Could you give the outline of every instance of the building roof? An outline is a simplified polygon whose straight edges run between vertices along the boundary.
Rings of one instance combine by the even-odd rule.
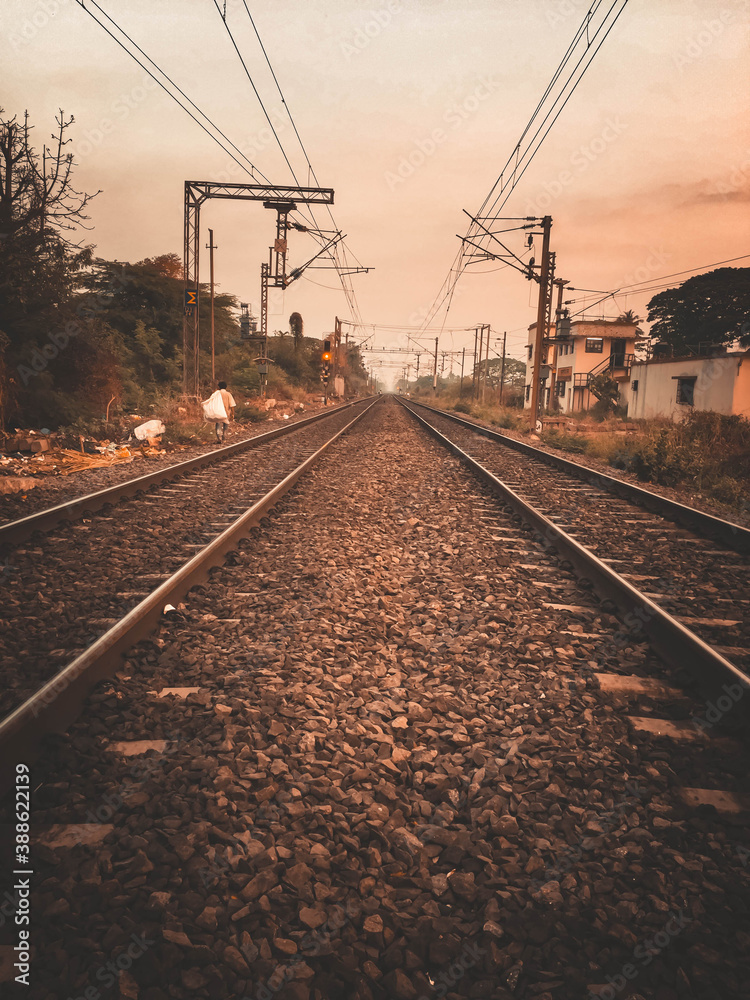
[[[634,365],[678,364],[683,364],[687,362],[702,362],[713,361],[732,358],[745,358],[750,356],[750,348],[743,351],[737,351],[722,353],[714,353],[702,355],[696,355],[694,354],[652,358],[634,361]]]
[[[575,327],[584,326],[597,326],[595,327],[609,326],[616,328],[633,330],[634,335],[638,328],[638,323],[628,323],[615,320],[598,320],[576,319],[571,319],[571,332]],[[536,329],[536,320],[527,327],[529,331]],[[551,330],[557,326],[556,325],[553,321],[550,325]]]

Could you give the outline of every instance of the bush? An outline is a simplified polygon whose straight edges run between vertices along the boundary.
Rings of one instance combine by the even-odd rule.
[[[740,416],[727,416],[713,412],[700,411],[691,413],[681,424],[662,421],[644,422],[640,431],[625,436],[611,432],[590,435],[569,433],[551,430],[542,434],[542,441],[550,446],[600,459],[617,468],[632,472],[642,481],[672,487],[687,484],[706,495],[743,511],[748,509],[747,499],[750,482],[750,421]]]
[[[589,439],[582,435],[570,433],[553,429],[545,432],[541,436],[541,442],[547,445],[574,453],[582,454],[586,453],[588,449]]]
[[[507,409],[503,409],[492,421],[494,425],[504,429],[512,429],[517,430],[521,424],[525,423],[522,418]]]
[[[235,411],[235,419],[238,421],[252,423],[252,424],[263,422],[269,418],[268,412],[250,404],[245,404],[239,403]]]
[[[472,411],[470,404],[467,403],[461,400],[452,405],[454,412],[470,415]]]
[[[175,422],[167,425],[167,430],[162,439],[162,444],[180,444],[193,445],[207,443],[215,440],[215,428],[214,423],[206,421],[196,422]]]

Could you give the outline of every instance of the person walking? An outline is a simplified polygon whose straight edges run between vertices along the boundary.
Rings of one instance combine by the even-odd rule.
[[[234,421],[234,411],[236,407],[235,400],[227,388],[227,383],[221,380],[218,384],[218,389],[221,395],[228,421]],[[215,425],[216,437],[218,443],[223,443],[229,422],[219,421]]]

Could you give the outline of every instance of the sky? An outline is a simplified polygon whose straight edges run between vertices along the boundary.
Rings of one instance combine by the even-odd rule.
[[[405,327],[430,351],[438,335],[440,353],[473,349],[475,324],[491,324],[493,353],[506,330],[509,353],[521,358],[527,327],[535,319],[537,286],[497,260],[474,263],[461,277],[451,301],[423,327],[459,248],[469,212],[476,214],[516,144],[589,7],[588,0],[373,0],[365,4],[340,0],[246,0],[286,101],[284,105],[252,28],[244,0],[227,0],[225,17],[300,184],[315,184],[286,110],[290,111],[320,185],[335,189],[333,215],[351,253],[371,271],[351,277],[365,329],[346,324],[351,338],[369,347],[413,346]],[[558,275],[576,288],[608,291],[749,254],[750,133],[750,65],[747,57],[750,0],[630,0],[502,211],[507,216],[550,215]],[[71,136],[79,189],[101,192],[91,204],[88,240],[103,258],[130,261],[182,250],[184,180],[252,180],[147,75],[74,0],[1,0],[0,23],[5,44],[0,77],[0,103],[7,116],[28,111],[38,147],[46,141],[60,108],[76,117]],[[274,184],[295,184],[222,21],[223,0],[96,0]],[[260,265],[273,238],[275,215],[257,203],[210,201],[202,210],[202,246],[214,228],[217,287],[259,308]],[[333,330],[334,316],[354,320],[334,269],[308,269],[299,281],[270,297],[269,329],[287,329],[290,312],[300,311],[310,337]],[[644,317],[651,294],[620,293],[589,309],[584,315],[615,317],[627,308]],[[306,262],[318,249],[310,234],[291,233],[290,267]],[[386,379],[413,357],[380,353],[367,355]],[[573,313],[601,297],[591,292],[569,292]],[[507,234],[514,251],[522,254],[523,234]],[[324,210],[315,212],[321,228],[334,228]],[[208,280],[208,259],[204,252],[200,279]]]

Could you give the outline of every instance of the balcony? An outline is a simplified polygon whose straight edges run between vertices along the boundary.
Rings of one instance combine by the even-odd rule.
[[[616,380],[624,380],[629,377],[632,366],[635,361],[635,355],[618,352],[609,356],[599,365],[590,372],[575,374],[574,379],[574,388],[587,388],[594,377],[609,371]]]

